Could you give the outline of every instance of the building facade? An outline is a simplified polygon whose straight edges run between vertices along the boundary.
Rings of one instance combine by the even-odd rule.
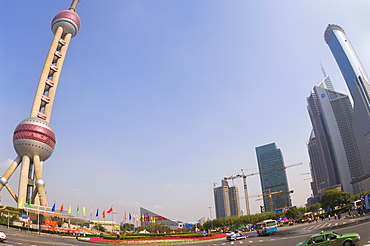
[[[307,99],[308,106],[307,107],[313,128],[308,145],[308,150],[310,159],[314,196],[321,196],[326,190],[333,189],[339,189],[346,192],[354,193],[353,187],[351,183],[352,177],[361,175],[362,171],[362,163],[352,127],[353,117],[353,112],[351,103],[347,95],[335,91],[328,75],[326,78],[317,86],[315,86]]]
[[[339,67],[344,78],[353,100],[353,128],[361,159],[361,170],[358,170],[358,175],[351,177],[355,194],[370,189],[370,124],[370,88],[369,79],[356,53],[342,28],[337,25],[328,25],[325,31],[325,40],[329,47]]]
[[[236,186],[229,186],[227,181],[226,180],[222,180],[221,182],[221,186],[219,187],[214,188],[215,210],[216,214],[216,218],[226,217],[225,218],[240,216],[240,205],[238,191],[238,187]]]
[[[256,152],[260,176],[264,206],[266,212],[271,211],[282,208],[291,207],[291,202],[290,195],[285,168],[282,154],[281,150],[277,147],[275,143],[271,143],[263,146],[256,147]]]
[[[140,215],[144,216],[143,217],[143,218],[139,220],[140,225],[142,226],[156,223],[157,224],[162,224],[167,225],[173,230],[179,228],[182,223],[181,221],[173,220],[167,218],[163,216],[148,210],[142,207],[140,207]]]

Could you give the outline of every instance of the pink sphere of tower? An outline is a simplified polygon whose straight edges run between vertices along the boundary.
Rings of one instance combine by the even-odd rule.
[[[38,155],[41,161],[45,161],[50,157],[54,150],[56,142],[55,134],[49,123],[41,119],[37,118],[27,118],[19,123],[16,128],[14,132],[13,139],[13,143],[16,153],[20,156],[27,156],[31,158],[36,155]]]
[[[80,28],[81,23],[80,18],[74,11],[68,10],[64,10],[60,12],[53,18],[51,28],[54,35],[56,31],[60,25],[63,29],[63,35],[65,35],[69,33],[72,34],[72,38],[76,35]]]

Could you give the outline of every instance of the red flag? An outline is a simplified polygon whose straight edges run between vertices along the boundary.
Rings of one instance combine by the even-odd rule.
[[[124,220],[128,219],[127,218],[126,211],[124,214]]]
[[[60,208],[60,212],[63,212],[64,208],[64,204],[62,204]]]
[[[111,206],[109,210],[106,212],[109,213],[113,212],[113,206]]]
[[[106,213],[105,215],[105,210],[103,210],[102,214],[102,218],[106,218],[105,217]]]

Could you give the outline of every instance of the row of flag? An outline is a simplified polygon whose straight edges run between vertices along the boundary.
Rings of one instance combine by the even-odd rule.
[[[161,220],[162,219],[157,216],[151,216],[139,214],[135,214],[130,212],[128,213],[125,212],[123,218],[126,222],[126,220],[131,221],[138,221],[155,223],[157,219]],[[72,212],[72,205],[69,206],[67,211],[66,211],[63,203],[58,210],[56,207],[56,203],[54,203],[50,211],[53,212],[61,213],[66,212],[69,214],[73,213]],[[81,208],[77,205],[75,213],[77,215],[79,215],[81,210],[84,217],[87,215],[86,206],[84,206],[80,209]],[[114,210],[112,205],[108,210],[104,209],[101,213],[102,218],[105,218],[107,214],[112,213]],[[89,212],[89,216],[92,217],[95,215],[95,217],[100,217],[99,208],[95,210],[97,211],[94,214],[92,208],[90,208]],[[48,204],[44,205],[46,206],[40,206],[39,205],[38,210],[42,211],[43,210],[39,208],[41,207],[45,208],[43,209],[45,214],[48,208]],[[23,198],[21,198],[18,205],[20,207],[24,207],[24,205]],[[31,208],[31,204],[29,200],[27,204],[25,207],[30,208]]]
[[[128,220],[137,221],[150,222],[155,223],[157,219],[158,216],[150,216],[139,214],[134,214],[128,213],[128,216],[125,211],[124,216],[124,220]]]
[[[51,208],[51,212],[57,212],[61,213],[66,212],[69,214],[73,213],[72,212],[72,205],[69,206],[68,210],[65,210],[64,205],[64,204],[61,205],[58,211],[56,208],[56,204],[55,202]],[[107,216],[105,215],[113,212],[113,206],[112,206],[107,210],[104,209],[102,212],[102,218],[104,218]],[[23,198],[21,198],[18,204],[19,207],[24,207],[24,205]],[[81,208],[84,217],[85,215],[86,217],[86,206],[85,206]],[[79,215],[80,213],[80,208],[78,205],[76,208],[76,215]],[[30,208],[31,206],[30,199],[25,207]],[[48,207],[48,204],[45,204],[45,206],[40,206],[44,208],[45,213]],[[90,208],[90,217],[93,217],[93,210],[94,209]],[[95,217],[99,217],[99,209],[97,209],[95,215]]]

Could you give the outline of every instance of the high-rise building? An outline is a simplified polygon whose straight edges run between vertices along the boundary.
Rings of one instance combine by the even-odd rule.
[[[322,185],[326,183],[327,176],[325,176],[326,171],[325,166],[326,165],[320,165],[321,161],[320,157],[322,157],[321,150],[318,146],[318,143],[313,131],[312,130],[307,145],[310,161],[309,166],[310,164],[311,177],[312,175],[311,188],[313,197],[319,197],[319,192],[320,186],[318,185]],[[324,170],[320,170],[321,167]]]
[[[240,216],[240,206],[238,188],[237,186],[232,186],[230,187],[229,188],[229,192],[230,210],[230,215],[231,217],[235,217]]]
[[[236,186],[229,186],[227,181],[222,179],[222,183],[220,187],[215,187],[214,190],[215,207],[216,213],[216,218],[227,217],[225,218],[240,216],[240,205],[238,191],[238,187]]]
[[[329,24],[324,33],[325,40],[329,47],[339,67],[344,78],[353,100],[353,128],[360,155],[362,164],[361,171],[359,171],[359,176],[352,176],[352,181],[355,193],[357,193],[370,189],[370,95],[370,81],[357,55],[344,31],[340,26]]]
[[[353,194],[353,188],[351,183],[352,177],[361,175],[362,171],[362,163],[352,127],[353,117],[353,112],[351,103],[347,95],[335,91],[328,75],[324,80],[317,86],[315,86],[307,99],[308,106],[307,107],[313,128],[308,145],[308,149],[313,181],[313,190],[315,196],[321,196],[327,189],[339,189]]]
[[[77,34],[80,28],[80,18],[75,12],[79,0],[73,0],[69,10],[65,10],[58,13],[52,20],[51,27],[54,36],[39,79],[38,85],[31,110],[30,117],[20,122],[16,128],[13,135],[13,143],[17,156],[5,173],[0,179],[0,190],[5,186],[20,208],[27,202],[34,204],[46,206],[47,202],[45,187],[45,183],[42,174],[43,163],[52,155],[56,142],[55,134],[49,123],[53,104],[59,79],[64,61],[71,38]],[[9,185],[8,180],[16,170],[18,166],[21,166],[18,190],[17,196]]]
[[[290,207],[291,205],[290,193],[288,187],[287,177],[282,154],[281,150],[277,147],[275,143],[271,143],[262,146],[256,147],[256,152],[260,176],[261,185],[262,189],[264,206],[266,212],[276,210],[276,209]]]

